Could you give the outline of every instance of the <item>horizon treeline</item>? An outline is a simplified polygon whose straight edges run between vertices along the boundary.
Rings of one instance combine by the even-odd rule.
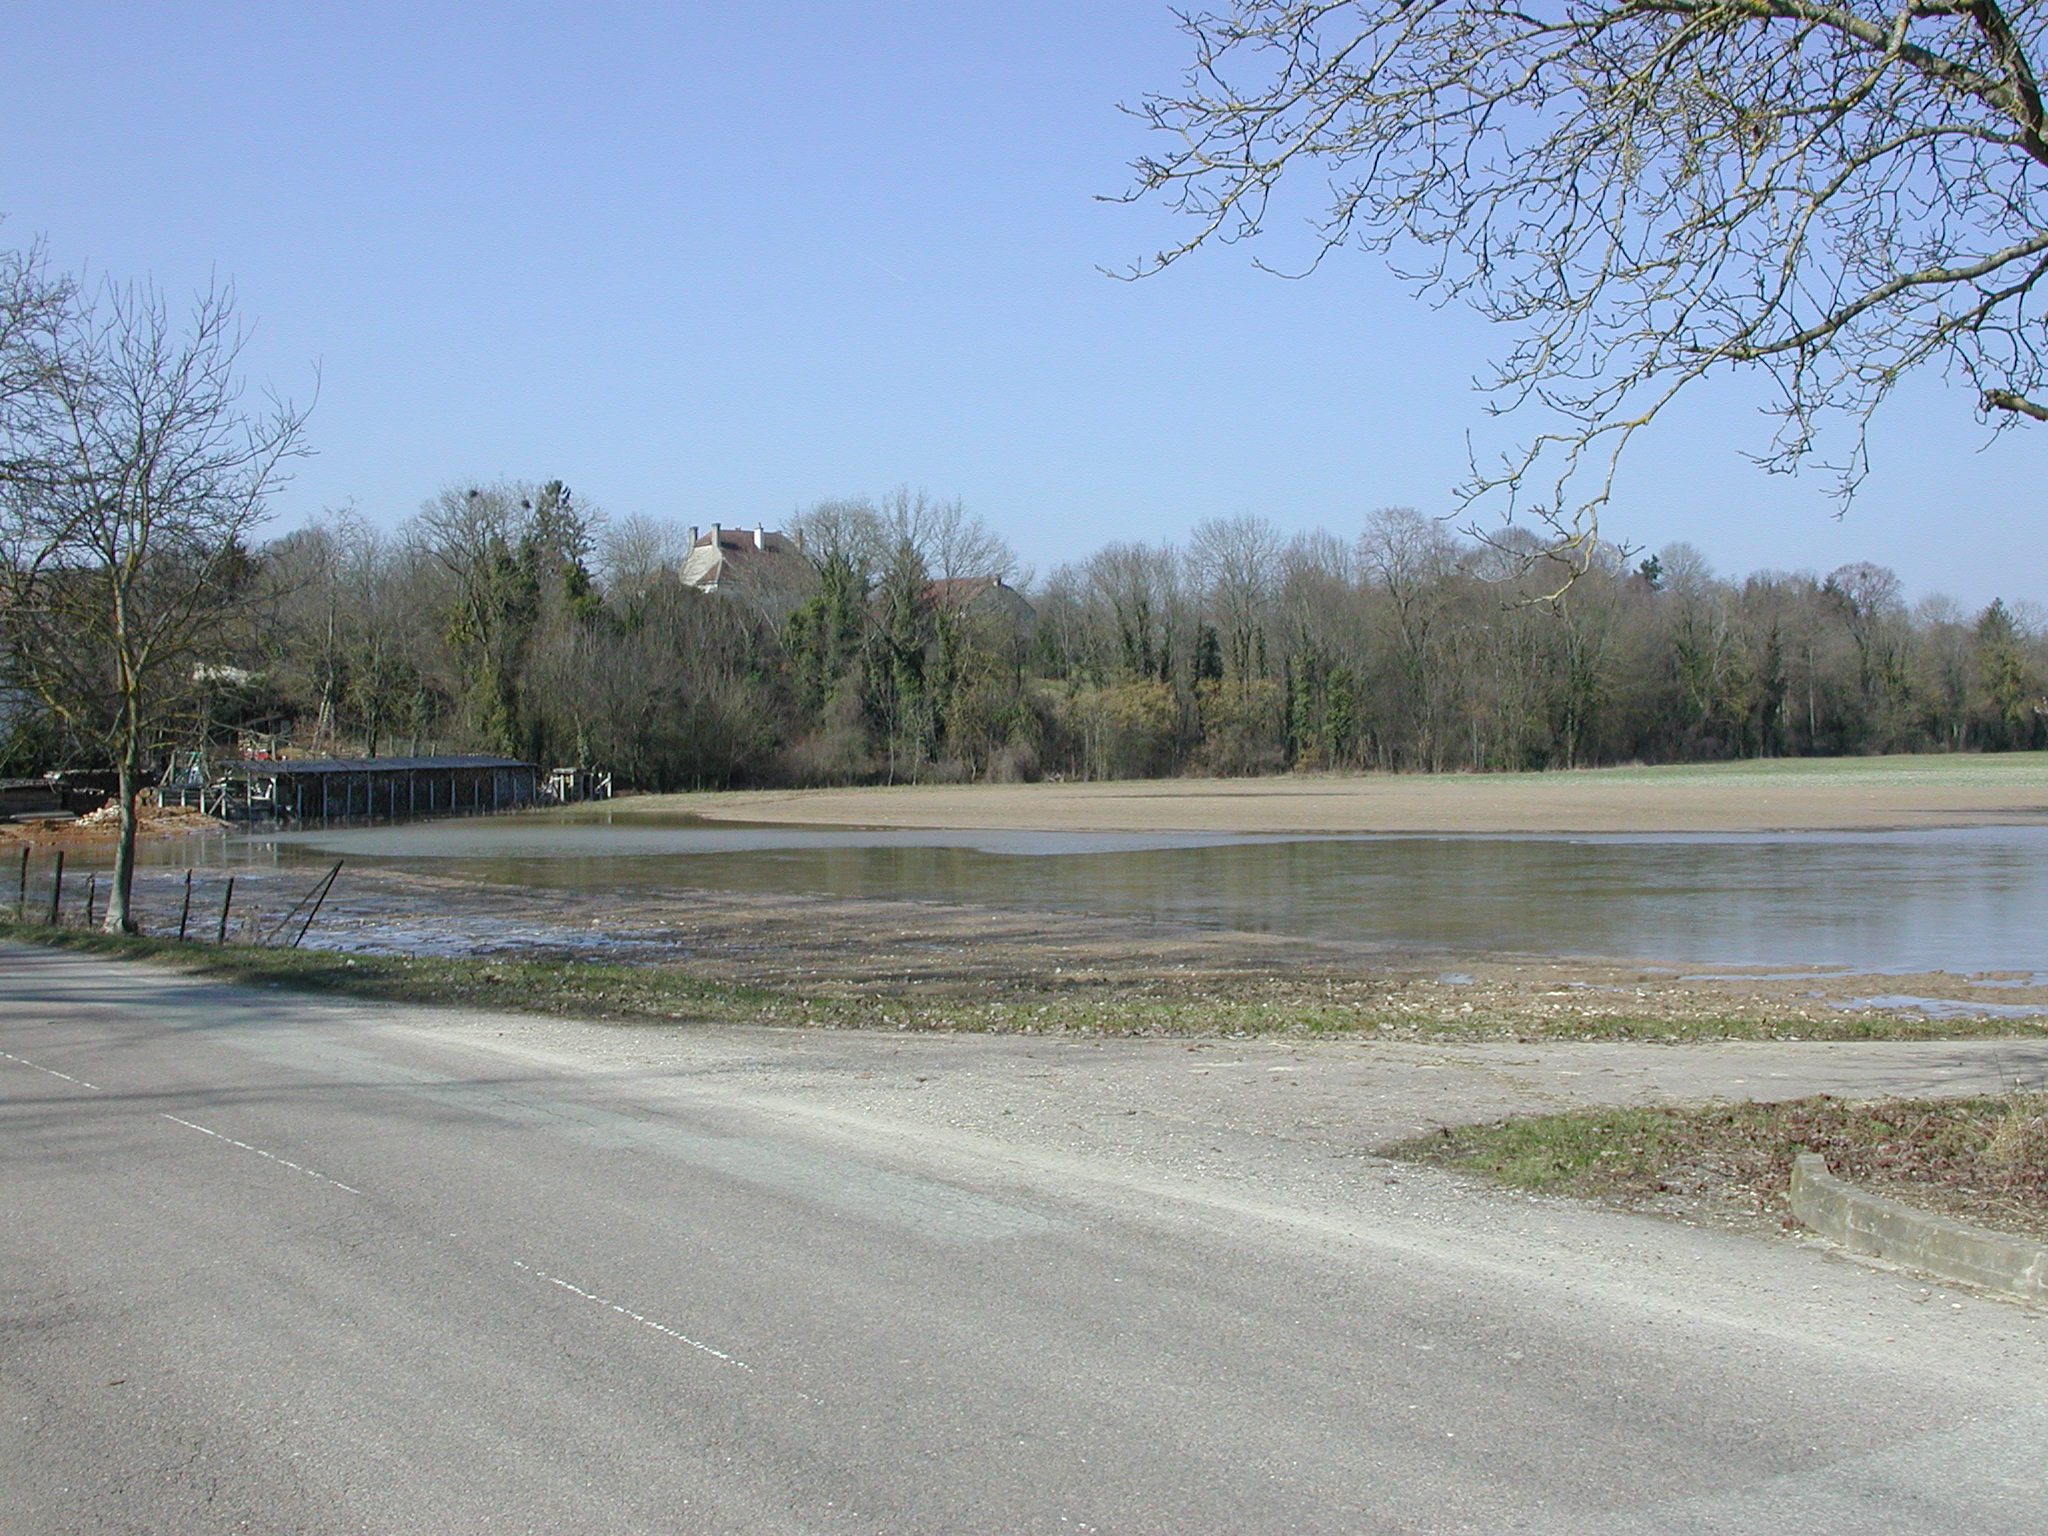
[[[819,504],[791,521],[804,553],[747,565],[715,593],[681,584],[689,531],[641,516],[609,521],[551,482],[449,488],[393,533],[340,512],[245,553],[243,621],[195,678],[190,730],[164,752],[281,736],[298,752],[374,755],[474,749],[612,771],[621,788],[1261,774],[1293,770],[1482,771],[1879,752],[2007,750],[2048,746],[2048,636],[2032,608],[1996,602],[1975,613],[1937,596],[1908,606],[1893,571],[1860,562],[1830,572],[1719,576],[1684,543],[1635,561],[1610,551],[1568,585],[1532,537],[1473,541],[1408,508],[1375,511],[1356,534],[1287,535],[1257,516],[1204,521],[1181,544],[1118,542],[1026,582],[1005,542],[959,504],[912,493]],[[16,701],[0,767],[13,773],[77,758],[55,721]]]

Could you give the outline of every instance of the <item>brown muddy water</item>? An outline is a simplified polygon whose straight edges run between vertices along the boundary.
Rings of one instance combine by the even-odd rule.
[[[152,847],[143,880],[144,921],[154,932],[175,924],[184,867],[195,867],[193,931],[212,924],[224,876],[238,877],[237,933],[258,932],[338,857],[347,870],[317,929],[328,947],[433,953],[529,951],[662,958],[681,952],[692,902],[770,897],[851,898],[1104,917],[1342,944],[1353,949],[1483,955],[1641,957],[1716,967],[1796,967],[1855,972],[2004,972],[2048,982],[2048,826],[1868,833],[1341,837],[850,830],[747,825],[600,810],[231,836]],[[65,908],[79,901],[89,860],[73,861]],[[44,862],[38,859],[31,885],[44,889]]]

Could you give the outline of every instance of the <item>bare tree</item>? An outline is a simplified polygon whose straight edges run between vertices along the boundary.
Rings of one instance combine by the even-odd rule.
[[[1015,573],[1017,559],[1006,541],[977,514],[968,511],[959,497],[936,499],[924,491],[900,487],[884,498],[880,511],[898,539],[911,543],[936,579],[996,577],[1006,579]]]
[[[1181,554],[1173,547],[1114,541],[1099,549],[1077,568],[1082,598],[1101,619],[1090,662],[1097,673],[1106,676],[1120,671],[1139,678],[1173,679],[1177,652],[1191,638],[1184,633],[1188,615]]]
[[[1460,551],[1442,524],[1408,507],[1381,508],[1370,515],[1358,545],[1359,562],[1366,579],[1379,596],[1394,662],[1387,683],[1406,703],[1405,713],[1414,728],[1413,749],[1419,762],[1434,762],[1437,752],[1442,688],[1433,677],[1440,629],[1450,610],[1452,595],[1450,577],[1457,567]]]
[[[685,531],[670,522],[635,512],[609,523],[599,542],[599,569],[611,597],[622,603],[640,595],[687,557],[689,540]]]
[[[1225,638],[1229,676],[1238,683],[1266,674],[1265,625],[1268,610],[1280,582],[1283,541],[1270,519],[1247,514],[1200,521],[1192,531],[1189,553],[1192,574]]]
[[[500,751],[518,751],[525,723],[521,717],[519,679],[524,650],[538,611],[538,583],[522,552],[532,531],[532,494],[530,486],[501,482],[485,486],[449,485],[425,505],[404,531],[423,561],[437,567],[447,584],[445,616],[473,736]]]
[[[821,501],[791,518],[790,529],[798,537],[807,556],[821,568],[836,560],[840,561],[864,583],[887,558],[891,533],[883,516],[869,499],[861,497]]]
[[[146,762],[187,714],[194,697],[195,670],[216,658],[225,620],[250,593],[247,535],[261,521],[286,461],[302,451],[304,412],[277,400],[251,412],[238,369],[243,340],[229,289],[202,294],[182,324],[152,288],[109,286],[89,300],[74,298],[41,314],[37,346],[58,363],[36,384],[32,433],[41,473],[10,488],[0,568],[9,587],[1,607],[16,676],[81,738],[100,743],[118,768],[120,822],[106,927],[130,932],[137,800]]]
[[[1017,560],[1009,545],[957,497],[942,499],[904,485],[890,492],[878,503],[864,496],[822,501],[792,518],[791,529],[802,539],[804,551],[821,567],[836,557],[856,572],[870,577],[902,553],[897,546],[908,546],[936,579],[994,576],[1007,579],[1015,573]]]
[[[49,404],[48,387],[59,363],[52,346],[74,294],[69,281],[49,274],[39,251],[0,252],[0,752],[34,748],[53,722],[24,675],[23,630],[17,612],[33,583],[45,552],[38,542],[21,537],[24,507],[44,490],[53,477],[44,419]]]
[[[1246,239],[1266,228],[1280,187],[1316,166],[1328,176],[1328,198],[1313,222],[1317,255],[1347,244],[1391,255],[1428,297],[1465,299],[1514,335],[1489,384],[1496,409],[1532,403],[1541,419],[1520,449],[1473,476],[1465,495],[1547,523],[1552,549],[1585,569],[1621,449],[1690,383],[1718,371],[1757,369],[1771,384],[1780,428],[1757,462],[1783,472],[1808,461],[1829,419],[1848,430],[1833,468],[1846,498],[1866,471],[1869,418],[1905,373],[1931,365],[1970,385],[1980,409],[2000,421],[2044,419],[2044,320],[2034,292],[2048,266],[2048,131],[2036,69],[2048,6],[1987,0],[1571,0],[1528,7],[1477,0],[1243,0],[1226,11],[1183,18],[1196,57],[1179,90],[1151,96],[1137,110],[1177,146],[1138,163],[1138,188],[1195,217],[1194,233],[1139,268],[1154,271],[1207,242]]]
[[[42,429],[49,400],[48,389],[61,362],[56,346],[65,334],[64,322],[76,297],[74,284],[49,272],[39,249],[25,252],[0,252],[0,483],[10,497],[31,493],[50,478],[47,437]]]

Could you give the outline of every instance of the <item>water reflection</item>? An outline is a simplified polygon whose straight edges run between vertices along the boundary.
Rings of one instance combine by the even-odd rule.
[[[1649,956],[1717,965],[1785,965],[1856,969],[2048,970],[2048,827],[1888,833],[1519,837],[1312,837],[839,830],[702,824],[689,818],[506,818],[306,832],[227,844],[226,857],[309,864],[338,855],[358,864],[433,867],[435,872],[546,889],[635,892],[672,888],[926,900],[1113,914],[1393,946],[1569,955]]]

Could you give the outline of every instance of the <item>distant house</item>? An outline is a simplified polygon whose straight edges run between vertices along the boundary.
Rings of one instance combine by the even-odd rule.
[[[999,576],[938,579],[928,584],[923,593],[925,602],[936,612],[961,614],[971,623],[1022,640],[1028,640],[1036,629],[1036,611],[1032,604]]]
[[[692,527],[691,545],[677,572],[680,583],[701,592],[737,594],[758,605],[773,618],[786,617],[815,587],[819,577],[797,538],[756,525],[752,530],[711,525],[707,531]]]

